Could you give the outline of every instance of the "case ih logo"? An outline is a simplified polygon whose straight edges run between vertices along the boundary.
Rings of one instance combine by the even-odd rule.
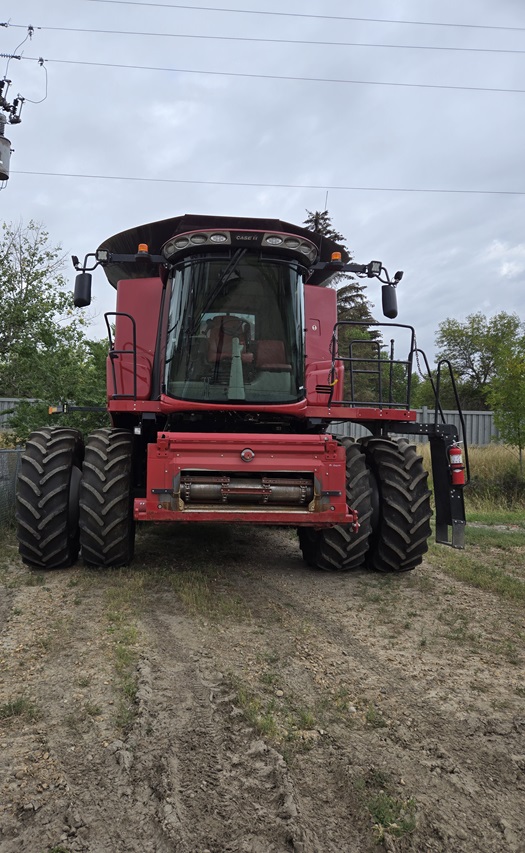
[[[261,238],[261,234],[233,234],[232,237],[235,241],[252,242],[260,242]]]

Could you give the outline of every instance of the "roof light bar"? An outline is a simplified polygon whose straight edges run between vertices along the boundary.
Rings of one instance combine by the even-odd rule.
[[[285,234],[235,229],[230,231],[200,231],[175,236],[165,243],[161,251],[163,257],[169,262],[174,262],[179,253],[189,249],[210,247],[219,245],[226,246],[260,247],[262,248],[286,250],[302,256],[314,264],[318,255],[318,250],[314,243],[308,240]]]

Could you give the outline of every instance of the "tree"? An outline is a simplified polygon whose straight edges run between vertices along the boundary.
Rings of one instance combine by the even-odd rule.
[[[518,448],[520,472],[523,476],[523,450],[525,446],[525,334],[518,338],[508,342],[505,348],[500,349],[496,358],[496,371],[487,397],[494,411],[494,420],[505,442]]]
[[[67,292],[65,279],[61,273],[64,264],[59,247],[50,246],[48,235],[40,225],[31,222],[25,227],[4,224],[0,247],[0,297],[2,308],[0,315],[0,395],[5,397],[36,398],[42,404],[20,405],[11,420],[11,425],[19,439],[25,438],[31,429],[48,423],[59,424],[61,419],[50,420],[47,411],[48,405],[66,399],[78,405],[105,405],[105,371],[101,353],[107,354],[107,344],[88,340],[84,330],[87,321],[75,312],[71,293]],[[63,422],[70,426],[82,426],[87,430],[100,423],[102,417],[73,417]],[[104,413],[103,422],[108,422]]]
[[[364,294],[365,288],[353,274],[343,272],[335,275],[332,280],[331,285],[337,290],[338,310],[338,320],[351,320],[369,322],[375,322],[371,312],[372,306]],[[353,254],[345,244],[345,237],[334,228],[328,211],[307,211],[307,217],[303,223],[307,228],[315,233],[320,234],[341,245],[349,260],[352,260]]]
[[[345,365],[345,399],[353,399],[360,402],[377,398],[379,390],[377,380],[372,377],[372,370],[368,376],[361,371],[371,369],[370,360],[375,360],[378,356],[378,347],[381,343],[381,336],[377,329],[365,325],[352,327],[340,326],[338,330],[338,353],[347,358],[350,354],[355,360]],[[337,311],[338,321],[350,321],[371,324],[375,323],[371,310],[372,306],[364,294],[365,288],[353,274],[342,272],[333,276],[330,286],[335,287],[337,294]],[[350,260],[354,257],[345,244],[345,237],[334,228],[328,211],[307,211],[307,217],[303,224],[310,230],[340,244],[346,257]],[[352,374],[354,381],[351,388],[350,378]]]
[[[336,231],[332,224],[331,217],[328,211],[313,211],[306,210],[307,216],[303,223],[309,230],[327,237],[335,242],[344,244],[345,239],[343,235]],[[345,246],[346,251],[348,251]]]
[[[437,359],[448,359],[453,369],[459,392],[461,404],[464,409],[479,409],[484,410],[490,408],[489,396],[491,385],[496,374],[496,367],[498,360],[509,344],[523,333],[523,326],[518,315],[501,312],[489,318],[480,312],[467,316],[465,323],[450,318],[441,323],[436,338],[438,350]]]

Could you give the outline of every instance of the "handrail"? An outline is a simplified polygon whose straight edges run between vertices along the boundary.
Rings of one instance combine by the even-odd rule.
[[[329,348],[332,361],[329,376],[330,393],[328,404],[342,406],[346,404],[352,404],[356,401],[333,401],[334,388],[337,376],[336,362],[350,363],[350,380],[352,398],[354,394],[353,378],[356,373],[374,372],[378,374],[378,391],[379,401],[359,401],[359,405],[364,406],[386,405],[382,399],[382,381],[381,366],[389,364],[389,407],[409,409],[412,380],[412,361],[415,350],[415,328],[407,324],[344,320],[338,320],[334,326]],[[381,342],[372,340],[360,339],[350,342],[349,356],[341,356],[338,351],[338,328],[345,327],[362,327],[366,329],[373,327],[406,329],[410,331],[410,347],[407,359],[394,359],[394,339],[390,340],[390,357],[386,359],[381,359]],[[404,403],[392,401],[394,376],[393,369],[394,365],[402,365],[406,370],[406,399]],[[372,358],[359,358],[353,355],[353,344],[366,342],[375,345],[377,349],[377,355]],[[351,366],[357,362],[374,364],[378,367],[377,371],[356,370]]]
[[[131,314],[124,312],[105,312],[104,317],[108,331],[109,347],[109,356],[112,368],[112,373],[114,389],[112,399],[132,399],[137,400],[137,355],[136,332],[136,322],[134,318]],[[117,382],[115,366],[115,361],[118,356],[127,353],[132,353],[133,357],[133,394],[117,394]],[[132,350],[124,349],[118,350],[114,349],[114,343],[111,329],[108,318],[111,317],[120,317],[127,317],[132,322]]]
[[[437,421],[437,409],[439,402],[439,395],[441,379],[441,369],[443,365],[447,366],[458,414],[460,420],[465,459],[466,477],[465,484],[470,483],[470,469],[468,453],[468,447],[466,439],[466,426],[459,398],[457,387],[455,380],[451,363],[448,359],[440,359],[437,364],[436,395],[435,424]]]

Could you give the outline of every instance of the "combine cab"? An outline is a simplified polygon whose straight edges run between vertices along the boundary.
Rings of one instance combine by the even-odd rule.
[[[410,405],[411,368],[418,353],[412,328],[398,324],[338,323],[335,290],[326,287],[333,275],[345,270],[382,281],[384,314],[396,318],[396,288],[401,272],[391,280],[379,261],[361,265],[341,261],[341,247],[313,232],[276,220],[183,216],[128,230],[110,238],[76,267],[75,305],[82,308],[91,302],[91,271],[100,265],[117,293],[116,310],[106,315],[110,346],[107,364],[107,406],[113,427],[96,431],[84,442],[76,430],[43,428],[30,435],[22,460],[17,495],[18,538],[22,560],[33,567],[56,568],[73,564],[81,548],[85,564],[101,567],[124,565],[132,559],[136,522],[217,522],[295,526],[305,561],[321,569],[345,571],[366,566],[381,571],[407,571],[418,565],[427,549],[431,512],[426,472],[412,444],[396,435],[427,434],[431,444],[438,542],[463,547],[465,474],[456,427],[444,423],[437,403],[434,424],[419,424]],[[370,433],[358,441],[333,434],[334,423],[361,423]],[[408,336],[406,355],[399,360],[392,341],[387,352],[383,341],[398,331]]]

